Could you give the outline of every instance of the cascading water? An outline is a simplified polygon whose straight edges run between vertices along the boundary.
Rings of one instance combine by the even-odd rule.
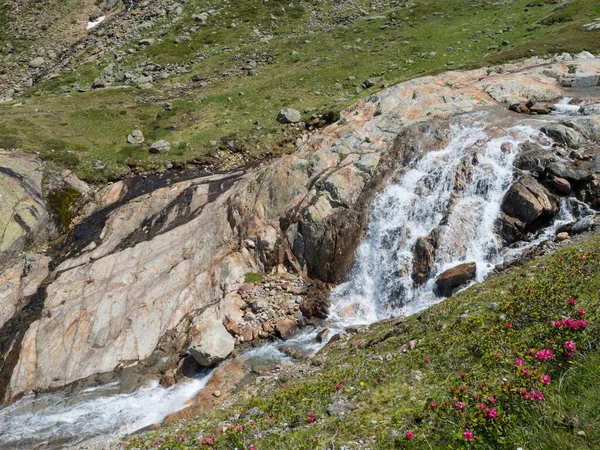
[[[440,300],[434,291],[436,277],[445,270],[464,262],[475,262],[477,266],[476,281],[481,281],[494,267],[516,251],[502,252],[502,241],[494,230],[503,198],[513,180],[513,164],[519,144],[533,142],[550,149],[552,142],[537,130],[528,126],[516,126],[508,129],[500,137],[485,130],[485,118],[480,115],[469,115],[451,126],[448,144],[443,150],[426,153],[399,174],[399,182],[387,186],[374,203],[367,235],[357,251],[354,264],[347,281],[332,292],[333,318],[347,322],[368,323],[390,316],[410,315]],[[430,236],[434,233],[438,236],[434,263],[427,281],[418,287],[413,280],[414,248],[418,238]],[[564,205],[563,211],[569,211],[569,205]]]
[[[73,396],[62,393],[26,397],[5,408],[0,410],[0,449],[25,449],[41,447],[55,449],[70,448],[74,445],[92,437],[104,434],[123,436],[150,425],[162,422],[167,415],[184,408],[189,400],[205,387],[213,372],[210,372],[199,378],[164,389],[156,380],[132,393],[119,393],[120,383],[116,382],[84,390]]]

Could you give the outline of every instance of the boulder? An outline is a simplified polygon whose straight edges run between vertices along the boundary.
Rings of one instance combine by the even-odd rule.
[[[331,335],[331,331],[329,328],[325,328],[318,332],[318,333],[316,337],[317,342],[321,343],[326,342],[327,342]]]
[[[555,154],[550,150],[538,147],[530,143],[524,143],[519,146],[520,151],[513,164],[517,168],[521,170],[525,170],[541,174],[546,170],[547,165],[556,160]]]
[[[35,58],[29,62],[29,67],[34,68],[38,68],[42,67],[45,63],[45,59],[42,57],[37,57]]]
[[[587,170],[579,168],[573,163],[557,162],[553,162],[548,165],[547,168],[548,171],[557,177],[564,179],[575,181],[584,181],[591,180],[593,176],[593,173]]]
[[[469,263],[464,263],[447,270],[437,277],[436,282],[435,281],[438,293],[443,296],[450,296],[455,289],[464,285],[472,281],[476,275],[476,262],[471,262]]]
[[[138,130],[133,130],[128,136],[127,138],[127,142],[133,145],[143,143],[145,139],[144,138],[142,131]]]
[[[138,83],[136,87],[141,90],[149,90],[154,88],[153,84],[149,82],[146,82],[142,83]]]
[[[429,237],[419,237],[417,240],[413,249],[413,262],[412,279],[415,286],[419,286],[426,282],[429,278],[429,275],[435,262],[435,248],[433,239]]]
[[[356,407],[351,403],[347,400],[341,399],[336,401],[332,404],[327,407],[327,413],[331,416],[342,416],[356,409]]]
[[[99,78],[94,79],[92,83],[92,89],[101,89],[106,87],[107,86],[107,82],[105,78],[101,77],[97,77]]]
[[[319,297],[305,298],[300,304],[300,310],[303,316],[308,319],[323,319],[327,318],[329,311],[330,302],[327,296],[317,296]]]
[[[149,149],[150,153],[161,154],[168,153],[171,149],[171,145],[168,141],[164,140],[158,140],[160,141],[155,141],[150,147]]]
[[[382,80],[379,78],[372,77],[364,81],[363,80],[362,87],[366,89],[370,88],[374,86]]]
[[[551,113],[553,109],[550,105],[543,103],[536,103],[529,108],[530,113],[540,115],[544,115],[549,114]]]
[[[280,110],[279,115],[278,113],[277,121],[283,124],[296,123],[301,121],[301,116],[300,112],[294,109],[286,107]]]
[[[193,342],[188,351],[191,356],[202,366],[213,366],[224,360],[233,352],[235,343],[234,339],[228,332],[223,324],[217,320],[202,320],[195,328],[199,333],[199,337],[197,341]]]
[[[501,212],[497,220],[495,227],[496,234],[502,239],[503,245],[507,246],[522,239],[524,235],[525,224],[518,219]]]
[[[573,117],[568,121],[564,124],[576,132],[592,140],[600,141],[600,115],[589,115],[585,116]],[[585,139],[582,141],[585,142]]]
[[[585,202],[590,204],[596,208],[600,207],[600,177],[596,173],[592,179],[588,181],[583,183],[580,189],[576,192],[578,199]]]
[[[571,192],[571,186],[568,180],[565,179],[560,177],[554,177],[552,180],[552,185],[556,191],[560,194],[565,195],[569,195]]]
[[[589,230],[596,225],[594,221],[592,216],[588,216],[581,219],[573,224],[570,230],[571,234],[577,234],[582,233]]]
[[[295,319],[291,317],[286,317],[276,322],[275,327],[278,334],[283,340],[287,340],[293,338],[297,334],[298,330],[297,323]]]
[[[94,7],[90,13],[88,18],[89,22],[94,22],[104,15],[104,12],[98,7]]]
[[[196,21],[204,24],[208,19],[208,14],[204,13],[200,13],[200,14],[193,15],[192,18]]]
[[[555,141],[560,144],[567,146],[567,147],[577,149],[583,141],[583,138],[580,133],[573,129],[564,125],[560,124],[553,124],[542,127],[541,131],[550,137]]]
[[[570,73],[563,76],[560,81],[563,86],[570,87],[594,87],[598,85],[600,79],[600,75],[598,73],[590,72],[583,72],[579,73]]]
[[[556,239],[559,241],[563,241],[569,239],[570,237],[569,233],[565,232],[561,232],[556,235]]]
[[[101,0],[99,1],[97,0],[96,3],[101,10],[106,11],[110,11],[119,7],[123,7],[123,0]]]
[[[559,203],[557,198],[553,195],[533,177],[527,175],[512,185],[504,197],[501,208],[503,212],[518,219],[527,226],[531,225],[535,221],[539,219],[550,219],[555,216],[559,208]]]

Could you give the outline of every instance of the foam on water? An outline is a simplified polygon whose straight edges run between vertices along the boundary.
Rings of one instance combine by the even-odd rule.
[[[579,115],[579,110],[581,106],[580,104],[571,104],[573,97],[564,97],[554,105],[555,109],[552,113],[554,115]]]
[[[5,408],[0,411],[0,421],[2,425],[0,433],[0,448],[11,449],[28,448],[47,443],[49,448],[70,448],[75,444],[95,436],[106,434],[122,436],[150,425],[162,422],[166,416],[184,408],[189,400],[205,387],[213,372],[208,372],[202,377],[167,388],[160,386],[157,380],[130,394],[118,394],[119,383],[112,383],[84,390],[72,397],[68,397],[64,394],[51,394],[24,398]]]

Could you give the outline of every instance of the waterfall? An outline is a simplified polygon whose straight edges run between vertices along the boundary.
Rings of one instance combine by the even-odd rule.
[[[443,150],[426,152],[396,174],[397,181],[387,186],[379,195],[372,208],[369,228],[355,255],[355,262],[346,282],[338,286],[332,293],[332,316],[334,320],[369,323],[386,317],[412,314],[438,301],[434,292],[435,278],[445,270],[463,262],[477,262],[476,280],[481,281],[504,257],[501,240],[494,230],[503,198],[513,180],[513,163],[520,144],[530,141],[549,149],[552,143],[537,130],[528,126],[515,126],[498,134],[498,129],[486,130],[485,117],[472,114],[451,125],[447,146]],[[416,287],[411,275],[414,263],[413,249],[418,238],[430,236],[436,234],[438,243],[434,263],[427,281]]]

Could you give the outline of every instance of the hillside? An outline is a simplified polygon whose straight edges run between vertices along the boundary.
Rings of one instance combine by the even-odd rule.
[[[399,2],[384,0],[334,3],[302,0],[294,2],[239,0],[133,2],[133,10],[121,10],[118,2],[101,2],[106,12],[95,11],[91,0],[77,6],[74,2],[29,3],[18,0],[4,0],[1,14],[0,59],[5,67],[0,92],[12,100],[0,105],[0,148],[34,152],[54,166],[70,168],[85,181],[102,183],[131,174],[198,166],[222,170],[292,151],[296,138],[307,131],[302,124],[282,127],[276,120],[280,108],[289,107],[299,110],[310,131],[338,119],[340,110],[388,85],[429,73],[458,68],[471,68],[534,56],[543,57],[563,52],[600,51],[599,31],[594,22],[600,15],[600,6],[594,0],[552,1],[439,1]],[[165,154],[149,154],[150,142],[167,139],[173,149]],[[108,18],[86,34],[85,16],[97,17],[101,12]],[[146,142],[142,144],[128,144],[127,137],[134,130],[141,130]]]
[[[185,449],[189,448],[238,449],[415,448],[456,448],[595,449],[600,445],[598,329],[600,276],[600,238],[595,236],[474,286],[415,316],[388,320],[365,327],[355,327],[331,342],[305,364],[282,370],[255,385],[250,385],[220,407],[202,416],[177,422],[130,439],[127,448]]]

